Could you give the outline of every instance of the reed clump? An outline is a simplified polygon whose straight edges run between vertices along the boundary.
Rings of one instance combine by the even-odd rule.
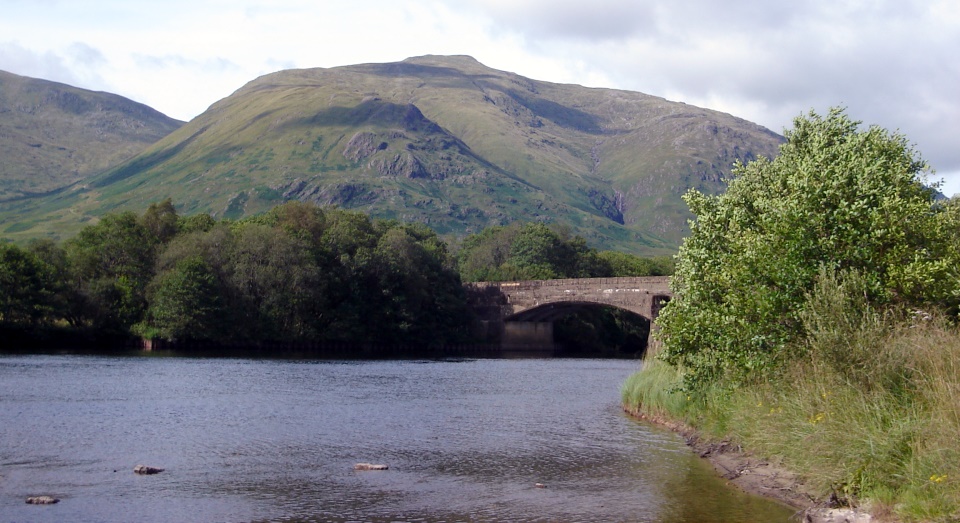
[[[806,334],[794,352],[799,356],[785,364],[778,372],[735,386],[720,381],[692,394],[682,389],[682,371],[654,360],[622,386],[624,406],[651,415],[666,416],[693,426],[707,437],[731,439],[753,453],[779,462],[804,477],[808,487],[828,499],[906,521],[960,521],[960,331],[950,318],[923,310],[872,309],[863,297],[864,282],[855,274],[823,275],[806,300],[801,317]]]

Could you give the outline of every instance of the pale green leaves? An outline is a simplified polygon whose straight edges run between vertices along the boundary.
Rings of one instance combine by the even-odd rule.
[[[956,206],[935,204],[933,191],[923,185],[925,165],[902,136],[874,126],[864,131],[840,109],[832,109],[825,118],[813,113],[796,119],[776,160],[761,159],[738,167],[726,193],[716,197],[690,192],[684,198],[697,218],[680,250],[674,288],[677,297],[663,312],[659,321],[665,345],[662,358],[686,371],[688,387],[726,376],[741,381],[774,369],[790,354],[787,346],[805,333],[798,314],[821,266],[834,270],[854,270],[862,275],[871,304],[956,305],[958,285],[956,275],[950,272],[957,262]]]

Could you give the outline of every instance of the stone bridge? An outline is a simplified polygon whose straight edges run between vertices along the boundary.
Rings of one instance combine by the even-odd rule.
[[[672,296],[669,287],[670,277],[621,277],[500,282],[481,282],[467,285],[469,302],[478,319],[477,332],[483,338],[499,342],[504,350],[552,350],[554,346],[553,335],[553,321],[587,307],[610,306],[630,311],[652,322],[657,318],[660,309]]]

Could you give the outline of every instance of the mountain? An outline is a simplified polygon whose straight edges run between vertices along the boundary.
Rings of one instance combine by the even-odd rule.
[[[218,217],[237,218],[259,213],[285,200],[296,199],[366,211],[376,217],[425,222],[442,234],[457,236],[517,220],[540,220],[564,224],[596,246],[642,253],[662,253],[674,249],[686,231],[689,215],[679,196],[692,187],[710,193],[721,191],[734,161],[775,156],[782,137],[756,124],[725,114],[640,93],[543,82],[487,67],[467,56],[424,56],[393,63],[282,71],[257,78],[128,161],[55,195],[0,205],[0,236],[67,234],[82,222],[116,209],[143,209],[150,203],[170,196],[182,214],[208,212]]]
[[[58,189],[110,168],[142,151],[183,124],[144,105],[116,95],[85,90],[54,82],[24,77],[0,70],[0,159],[0,201],[19,198]]]

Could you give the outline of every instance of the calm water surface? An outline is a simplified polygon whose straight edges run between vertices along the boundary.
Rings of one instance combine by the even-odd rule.
[[[610,360],[502,360],[349,362],[34,355],[0,357],[0,523],[26,521],[157,522],[180,521],[518,521],[763,522],[788,520],[792,511],[771,502],[732,491],[672,433],[630,419],[619,410],[619,384],[638,367],[638,362]],[[55,506],[25,505],[26,496],[52,495],[62,500]],[[157,476],[137,476],[131,470],[140,463],[167,469]],[[387,463],[389,471],[355,472],[357,462]]]

